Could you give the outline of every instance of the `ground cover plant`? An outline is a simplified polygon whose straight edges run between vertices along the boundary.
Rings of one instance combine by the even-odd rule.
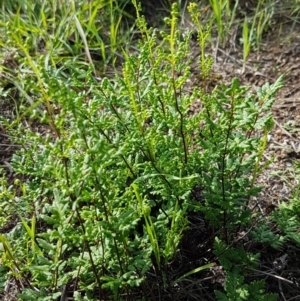
[[[254,94],[236,79],[229,85],[221,85],[210,91],[205,83],[209,77],[213,61],[205,52],[206,41],[210,34],[210,29],[199,22],[199,12],[195,4],[189,4],[188,9],[197,31],[200,54],[198,63],[203,85],[190,89],[189,83],[191,63],[190,49],[192,32],[183,36],[178,29],[178,6],[173,5],[171,16],[165,20],[167,30],[150,29],[140,13],[139,5],[134,1],[141,38],[136,55],[123,52],[125,62],[121,73],[112,79],[99,76],[96,66],[92,62],[84,30],[79,18],[74,18],[74,23],[80,37],[87,61],[82,68],[76,65],[70,68],[70,60],[62,65],[50,64],[47,56],[34,56],[25,46],[20,48],[22,55],[20,77],[26,69],[26,77],[22,78],[22,87],[17,89],[25,98],[17,107],[17,118],[13,120],[2,119],[2,124],[14,143],[20,145],[10,164],[17,178],[10,186],[4,176],[1,183],[2,208],[0,221],[4,223],[15,214],[19,220],[11,232],[0,235],[2,261],[1,284],[4,289],[8,282],[14,280],[21,300],[62,300],[68,297],[78,300],[186,300],[194,295],[184,291],[186,278],[201,279],[201,272],[220,268],[223,284],[214,291],[216,300],[277,300],[276,294],[264,292],[264,280],[251,279],[251,269],[257,269],[259,262],[259,252],[252,252],[243,242],[248,235],[255,241],[278,248],[289,238],[299,243],[297,216],[297,200],[273,215],[273,221],[280,225],[281,235],[275,237],[269,224],[249,206],[252,197],[257,195],[259,188],[255,186],[255,181],[262,169],[261,162],[268,135],[274,124],[271,112],[275,94],[283,85],[281,77],[272,85],[266,84]],[[189,219],[192,214],[198,214],[205,223],[208,234],[205,245],[201,236],[197,238],[203,249],[211,250],[208,262],[201,262],[187,270],[174,268],[182,262],[182,240],[190,228]],[[191,104],[197,100],[201,101],[201,111],[195,115],[190,113]],[[285,222],[287,214],[294,224]],[[2,97],[7,97],[7,90],[2,90]],[[202,197],[195,196],[198,188]]]

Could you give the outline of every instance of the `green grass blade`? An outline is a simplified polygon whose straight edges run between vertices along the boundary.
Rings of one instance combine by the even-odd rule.
[[[212,267],[216,265],[216,263],[212,262],[214,263],[210,263],[197,268],[190,271],[186,273],[174,281],[172,282],[172,286],[173,285],[179,282],[183,279],[189,276],[204,270]]]

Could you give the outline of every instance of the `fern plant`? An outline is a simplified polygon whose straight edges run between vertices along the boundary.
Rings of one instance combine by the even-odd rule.
[[[204,95],[198,90],[199,96],[203,101],[203,109],[197,117],[205,121],[199,130],[199,134],[195,136],[196,145],[200,146],[201,155],[197,155],[194,159],[197,164],[201,177],[204,190],[205,205],[201,209],[212,226],[223,229],[224,241],[229,242],[228,232],[239,226],[246,226],[251,221],[251,212],[248,206],[248,199],[260,190],[252,185],[258,175],[259,161],[265,146],[265,139],[256,134],[259,131],[264,131],[265,135],[272,129],[273,119],[269,111],[275,99],[273,95],[283,86],[281,77],[271,86],[267,84],[258,91],[257,98],[252,93],[247,93],[248,89],[240,86],[236,78],[230,87],[223,86],[214,90],[210,95]]]
[[[137,289],[142,300],[148,297],[145,287],[148,275],[154,275],[158,293],[171,292],[182,277],[174,281],[168,273],[168,267],[179,252],[179,243],[188,225],[188,213],[192,210],[201,210],[214,230],[216,241],[223,240],[228,246],[238,227],[247,227],[252,219],[247,201],[259,190],[252,185],[259,172],[258,162],[265,147],[264,135],[272,128],[272,117],[269,112],[276,92],[282,85],[281,78],[272,85],[267,85],[253,95],[235,79],[229,87],[224,85],[211,91],[197,87],[188,93],[190,73],[190,33],[182,38],[177,28],[178,8],[174,3],[170,18],[165,19],[169,31],[162,32],[149,28],[140,13],[140,7],[133,1],[137,11],[137,24],[142,35],[137,55],[124,54],[125,62],[121,74],[112,79],[95,77],[95,68],[91,63],[88,69],[73,68],[67,80],[58,69],[41,63],[27,53],[30,68],[38,75],[39,83],[34,91],[33,103],[21,116],[44,129],[43,135],[20,123],[21,117],[13,123],[3,120],[7,130],[22,147],[14,156],[11,163],[15,172],[29,180],[19,183],[18,198],[24,206],[18,213],[21,221],[18,241],[8,238],[2,239],[3,250],[2,255],[3,265],[10,270],[8,276],[13,277],[25,287],[20,295],[21,299],[52,300],[62,297],[64,289],[72,285],[75,300],[122,300],[133,300]],[[226,247],[220,243],[215,246],[219,259],[228,271],[229,282],[226,290],[229,300],[233,300],[232,287],[240,286],[241,294],[252,296],[239,268],[230,270],[236,259],[217,251]],[[198,63],[206,81],[212,65],[212,58],[201,54]],[[238,249],[231,254],[239,255],[238,265],[250,264],[256,258]],[[190,195],[196,184],[204,188],[204,202],[192,201]],[[202,105],[200,112],[191,116],[189,107],[196,99],[201,99]],[[198,39],[203,52],[205,35],[201,30]],[[211,267],[213,262],[184,274],[186,275]],[[195,3],[188,8],[196,21]],[[252,284],[258,291],[261,284]]]
[[[225,274],[225,282],[224,287],[225,293],[215,289],[215,294],[218,301],[246,301],[244,300],[253,301],[273,301],[277,300],[277,294],[266,294],[264,288],[264,280],[248,282],[247,284],[246,278],[247,274],[244,268],[255,268],[258,264],[259,254],[252,254],[244,250],[243,247],[232,248],[217,238],[214,243],[214,249],[213,253],[219,258],[219,262],[224,270]]]
[[[272,213],[272,221],[276,223],[279,229],[282,233],[283,238],[286,240],[291,240],[295,242],[299,247],[300,243],[300,223],[299,219],[300,213],[300,192],[298,186],[294,191],[292,198],[287,202],[282,202],[277,210]],[[298,162],[294,162],[296,173],[296,180],[299,181],[299,177],[300,165]]]
[[[86,72],[81,69],[74,70],[67,82],[58,70],[40,67],[35,69],[44,86],[40,93],[47,96],[47,110],[43,111],[37,102],[38,111],[26,111],[32,121],[49,125],[49,135],[43,135],[21,126],[5,125],[22,146],[11,162],[15,172],[31,178],[28,183],[22,183],[21,201],[27,206],[27,211],[22,214],[23,237],[18,258],[22,258],[18,266],[18,278],[25,282],[30,269],[30,285],[19,296],[24,299],[33,298],[40,300],[58,297],[63,286],[75,280],[74,297],[82,290],[87,298],[97,295],[102,300],[109,294],[119,301],[121,293],[131,294],[131,288],[141,285],[150,269],[156,273],[158,283],[162,290],[169,286],[165,266],[175,257],[180,239],[187,225],[187,211],[189,207],[189,195],[199,176],[189,165],[193,130],[197,126],[194,119],[187,118],[190,105],[196,95],[183,94],[184,85],[190,76],[188,55],[190,35],[180,42],[177,29],[177,11],[175,5],[171,17],[167,22],[171,32],[161,33],[162,41],[157,45],[157,31],[147,29],[145,21],[140,15],[137,22],[143,35],[139,55],[127,57],[123,69],[123,74],[112,81],[106,78],[99,82],[94,76],[93,66]],[[45,229],[35,227],[35,223],[45,225]],[[12,249],[17,247],[12,240]],[[59,110],[54,114],[54,107]]]

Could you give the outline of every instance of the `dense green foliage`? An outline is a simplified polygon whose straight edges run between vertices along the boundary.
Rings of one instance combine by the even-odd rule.
[[[6,65],[1,95],[5,100],[15,88],[21,96],[16,100],[16,115],[14,120],[1,119],[13,142],[21,146],[12,158],[11,165],[17,178],[11,186],[3,176],[1,183],[0,222],[4,224],[15,214],[19,221],[13,230],[0,236],[2,265],[0,290],[12,278],[21,283],[18,296],[22,300],[59,300],[69,285],[75,300],[136,300],[135,292],[139,292],[140,300],[154,300],[147,290],[147,278],[154,273],[159,293],[166,291],[176,294],[176,286],[185,277],[175,277],[168,272],[168,267],[180,252],[180,242],[189,226],[188,217],[190,212],[197,212],[203,216],[212,233],[214,261],[185,273],[186,277],[217,265],[223,267],[226,280],[223,291],[215,291],[217,300],[276,300],[276,294],[265,294],[263,281],[248,281],[246,268],[257,268],[259,255],[248,252],[237,237],[241,230],[251,234],[255,241],[278,247],[289,238],[299,243],[299,212],[299,197],[271,216],[282,231],[279,241],[265,220],[253,227],[257,217],[248,207],[250,199],[258,193],[255,181],[261,170],[260,164],[268,135],[273,125],[271,110],[275,94],[282,86],[282,77],[271,85],[267,84],[253,94],[236,79],[228,86],[222,85],[210,91],[205,87],[189,87],[191,59],[190,50],[191,33],[182,36],[178,28],[178,6],[174,3],[164,31],[149,28],[136,2],[137,25],[141,38],[135,53],[123,52],[124,62],[121,73],[113,78],[101,77],[91,55],[92,49],[100,50],[104,62],[113,61],[117,50],[119,10],[111,6],[115,1],[74,2],[70,5],[60,6],[54,1],[20,8],[6,7],[7,11],[17,11],[6,15],[7,34],[1,42],[7,51],[16,51],[18,67],[15,73]],[[198,64],[204,84],[210,73],[213,60],[205,54],[205,44],[211,32],[199,22],[199,13],[195,4],[189,4],[188,9],[196,26],[200,52]],[[110,34],[101,37],[96,20],[99,12],[111,21]],[[203,190],[203,200],[193,199],[191,193],[196,185]],[[190,106],[198,99],[202,105],[198,113],[190,114]],[[31,10],[27,17],[21,10]],[[39,51],[42,43],[47,51]],[[7,84],[15,81],[13,89]]]

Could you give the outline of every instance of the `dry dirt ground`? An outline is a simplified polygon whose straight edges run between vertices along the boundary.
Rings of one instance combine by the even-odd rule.
[[[260,50],[251,52],[243,73],[243,51],[237,37],[231,38],[225,47],[216,46],[216,41],[208,50],[215,59],[213,70],[215,81],[211,84],[229,83],[234,77],[238,77],[243,85],[250,86],[254,89],[261,86],[267,82],[273,83],[281,74],[285,74],[285,87],[278,93],[273,110],[276,125],[270,134],[265,160],[273,158],[269,168],[264,171],[258,180],[258,184],[264,187],[260,195],[255,201],[262,213],[267,215],[283,201],[288,201],[295,189],[299,186],[293,170],[293,161],[300,161],[300,42],[300,27],[295,27],[292,32],[288,25],[279,35],[277,31],[269,32],[264,38]],[[261,265],[256,272],[257,279],[266,279],[268,292],[278,292],[280,301],[300,300],[300,248],[291,243],[280,250],[274,250],[267,246],[256,250],[261,253]],[[213,296],[213,290],[222,287],[223,272],[216,269],[206,274],[198,281],[192,281],[186,285],[185,289],[180,291],[176,295],[176,300],[215,300]],[[176,273],[182,268],[178,265],[185,265],[187,271],[206,263],[201,259],[206,255],[197,253],[201,251],[192,244],[194,235],[208,236],[208,233],[199,233],[199,229],[193,229],[194,234],[188,234],[183,243],[183,247],[186,251],[181,252],[181,263],[170,268]],[[13,180],[14,176],[10,168],[9,161],[17,146],[12,144],[4,130],[0,125],[0,165],[4,167],[10,180]],[[1,115],[10,116],[11,105],[5,103],[1,109]],[[9,294],[0,298],[7,301],[16,300],[14,294]],[[197,216],[191,216],[191,223],[197,224]],[[166,296],[161,300],[170,300],[170,296]],[[5,233],[6,229],[2,227],[0,232]],[[281,266],[275,264],[281,261]],[[189,257],[185,261],[184,257]]]

